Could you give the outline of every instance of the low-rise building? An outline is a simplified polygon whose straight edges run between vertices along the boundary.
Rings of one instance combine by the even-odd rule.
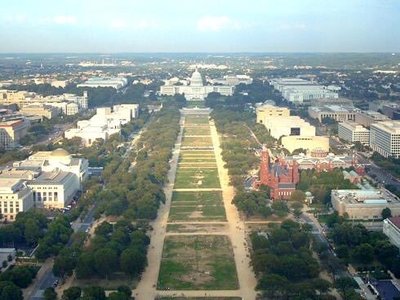
[[[282,95],[287,101],[297,104],[304,105],[302,104],[308,105],[313,104],[314,99],[329,98],[335,99],[339,97],[337,92],[340,88],[333,86],[327,86],[319,85],[314,82],[298,78],[280,78],[278,79],[272,79],[270,82]]]
[[[399,248],[400,248],[400,216],[398,216],[394,217],[388,218],[383,221],[383,232],[389,239],[391,243]]]
[[[370,133],[370,131],[366,128],[353,122],[340,122],[338,125],[338,137],[350,143],[359,142],[364,145],[369,145]]]
[[[22,138],[26,135],[28,130],[30,126],[30,122],[24,118],[15,120],[5,121],[0,122],[0,147],[7,150],[15,148],[19,143],[21,138]]]
[[[33,198],[33,194],[30,188],[26,185],[26,181],[16,178],[0,178],[0,211],[3,220],[14,221],[16,216],[20,212],[24,212],[30,209],[34,205]]]
[[[26,116],[40,116],[43,120],[43,118],[50,119],[59,115],[60,111],[60,109],[47,105],[41,104],[37,103],[39,104],[26,105],[24,106],[20,109],[20,113]]]
[[[283,136],[281,140],[282,146],[290,152],[292,152],[297,149],[303,149],[307,151],[313,151],[320,150],[325,152],[329,152],[329,137],[325,136],[305,136],[301,135],[299,136],[293,135],[295,136]]]
[[[322,106],[313,106],[308,108],[308,113],[311,118],[317,119],[321,122],[326,118],[330,118],[338,122],[349,121],[355,121],[355,115],[357,110],[353,106],[337,105],[324,105]]]
[[[375,151],[385,157],[389,157],[390,156],[398,158],[400,157],[400,121],[384,121],[371,124],[370,131],[370,147]]]
[[[331,190],[331,200],[333,208],[337,211],[340,216],[347,214],[350,219],[362,220],[382,219],[382,210],[386,208],[390,209],[393,215],[400,215],[400,202],[399,198],[384,189],[380,190],[362,190],[351,189],[347,190]]]
[[[127,78],[121,77],[93,77],[88,79],[88,80],[81,84],[78,84],[77,87],[87,87],[91,88],[104,87],[110,87],[115,89],[119,89],[122,88],[126,86],[128,82]]]

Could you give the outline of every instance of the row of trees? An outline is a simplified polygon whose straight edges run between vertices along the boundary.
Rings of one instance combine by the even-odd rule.
[[[242,190],[244,180],[250,170],[255,168],[258,163],[258,158],[255,156],[254,151],[257,146],[257,143],[251,135],[246,120],[251,120],[252,115],[248,113],[244,113],[226,109],[215,109],[212,113],[211,117],[214,119],[218,132],[222,135],[222,141],[221,145],[222,149],[222,155],[230,176],[231,184],[237,189]]]

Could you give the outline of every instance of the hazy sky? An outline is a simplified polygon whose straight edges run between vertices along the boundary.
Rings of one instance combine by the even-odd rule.
[[[2,0],[0,12],[0,52],[248,52],[322,52],[343,51],[378,52],[382,51],[395,52],[400,51],[400,0],[145,0]]]

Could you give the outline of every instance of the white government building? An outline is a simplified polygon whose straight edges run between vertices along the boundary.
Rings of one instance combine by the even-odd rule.
[[[328,98],[332,98],[334,99],[339,97],[338,93],[337,93],[340,88],[335,86],[327,86],[319,85],[313,82],[306,80],[298,78],[279,78],[270,80],[270,84],[282,94],[283,98],[290,102],[297,104],[312,104],[313,100],[317,99]]]
[[[389,157],[390,156],[398,158],[400,157],[400,121],[390,120],[392,121],[384,121],[371,124],[370,129],[370,147],[375,151],[385,157]]]
[[[71,203],[75,194],[82,189],[82,184],[88,175],[88,162],[86,159],[73,157],[66,151],[62,149],[57,149],[53,151],[41,151],[32,155],[24,161],[14,162],[13,168],[0,171],[0,212],[5,220],[14,221],[17,213],[26,211],[32,207],[56,208],[60,209],[63,208]]]
[[[119,89],[126,86],[128,82],[127,78],[121,77],[93,77],[82,83],[77,85],[77,87],[87,87],[91,88],[106,87],[110,87],[115,89]]]
[[[106,140],[113,134],[121,132],[121,126],[127,124],[133,119],[138,117],[139,111],[139,104],[122,104],[111,107],[97,108],[96,113],[91,119],[79,121],[77,123],[77,128],[73,128],[65,131],[64,135],[67,140],[76,137],[81,138],[85,146],[90,146],[98,139]]]
[[[161,86],[160,90],[160,94],[163,95],[172,96],[178,94],[183,94],[188,101],[196,101],[205,99],[209,93],[216,92],[222,94],[220,95],[229,96],[233,95],[234,89],[234,85],[205,85],[201,74],[200,74],[196,68],[189,81],[190,81],[189,85],[186,81],[183,81],[184,85],[179,79],[166,80],[165,85]],[[177,85],[179,83],[182,85]]]

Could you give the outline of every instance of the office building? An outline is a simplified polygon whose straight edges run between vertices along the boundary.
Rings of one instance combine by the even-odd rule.
[[[121,77],[93,77],[82,83],[77,85],[77,87],[87,87],[91,88],[106,87],[110,87],[115,89],[119,89],[125,87],[128,83],[128,82],[127,78]]]
[[[355,115],[355,123],[356,123],[368,128],[370,127],[372,123],[375,123],[380,121],[384,121],[391,120],[387,116],[378,112],[370,110],[366,111],[357,111]]]
[[[288,108],[284,107],[279,107],[266,104],[268,105],[263,105],[256,108],[257,122],[258,123],[265,124],[265,120],[268,118],[275,117],[289,117],[290,115],[290,111]]]
[[[338,124],[338,134],[339,138],[346,141],[350,143],[359,142],[364,145],[369,145],[370,133],[370,131],[366,128],[353,122],[341,122],[339,123]]]
[[[21,118],[13,120],[5,121],[0,121],[0,148],[8,150],[12,149],[19,145],[20,140],[26,135],[30,126],[30,122],[24,118]]]
[[[160,94],[163,95],[172,96],[178,94],[184,95],[188,101],[197,101],[205,99],[209,93],[214,92],[218,93],[225,96],[229,96],[233,95],[234,89],[234,85],[204,85],[203,79],[201,75],[196,68],[189,81],[189,85],[186,81],[183,82],[176,78],[170,80],[166,80],[165,85],[161,86],[160,90]]]
[[[355,117],[357,109],[352,106],[340,105],[325,105],[321,106],[313,106],[308,108],[308,113],[311,118],[317,119],[321,122],[326,118],[332,119],[338,122],[351,121],[355,121]]]
[[[311,105],[315,99],[328,98],[334,99],[339,97],[337,92],[340,88],[333,86],[325,86],[319,85],[313,82],[298,78],[281,78],[270,80],[270,84],[281,93],[284,99],[290,102],[300,105]]]
[[[383,105],[382,105],[381,109],[382,113],[391,119],[396,120],[400,120],[400,105],[397,103],[387,103]]]
[[[390,156],[398,158],[400,157],[400,121],[384,121],[371,124],[370,129],[370,147],[375,151],[385,157],[389,157]]]
[[[388,218],[383,221],[383,232],[389,239],[392,244],[399,248],[400,248],[400,216],[395,216],[397,217],[392,217]]]
[[[337,211],[340,216],[347,214],[350,219],[364,220],[381,219],[382,210],[386,208],[390,209],[393,215],[400,215],[400,201],[396,196],[385,190],[362,190],[351,189],[347,190],[331,190],[331,199],[333,208]]]
[[[2,220],[10,221],[14,221],[16,216],[20,212],[25,212],[30,209],[34,205],[33,198],[33,194],[30,188],[26,186],[26,181],[16,178],[0,178],[0,213],[2,216]]]

